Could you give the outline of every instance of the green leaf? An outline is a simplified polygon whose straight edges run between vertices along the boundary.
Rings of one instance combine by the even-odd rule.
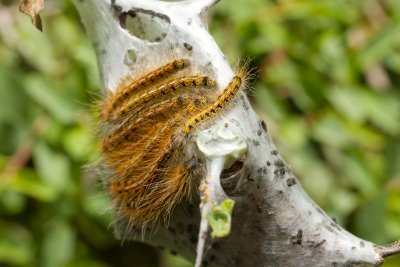
[[[210,212],[208,213],[207,218],[208,221],[212,230],[211,236],[214,238],[217,237],[225,237],[230,234],[231,224],[231,216],[233,209],[234,205],[234,201],[230,199],[226,199],[219,205],[214,203]]]

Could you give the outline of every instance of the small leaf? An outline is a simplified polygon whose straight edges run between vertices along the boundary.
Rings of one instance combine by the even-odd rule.
[[[211,210],[207,216],[207,219],[212,229],[212,231],[211,235],[213,238],[218,237],[225,237],[230,234],[231,224],[231,216],[234,205],[234,201],[230,199],[225,199],[221,204],[221,205],[214,204]]]
[[[42,24],[41,19],[39,15],[39,13],[44,7],[44,0],[20,0],[19,11],[31,17],[32,24],[39,30],[42,31]]]

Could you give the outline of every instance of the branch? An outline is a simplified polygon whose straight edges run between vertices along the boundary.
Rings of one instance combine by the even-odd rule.
[[[208,202],[202,202],[203,216],[199,212],[200,196],[195,194],[193,202],[187,201],[183,202],[175,209],[168,224],[161,223],[154,234],[146,234],[142,236],[140,231],[127,231],[131,224],[125,220],[117,220],[116,227],[117,236],[129,239],[136,239],[139,235],[147,243],[168,248],[195,262],[197,246],[199,253],[197,261],[208,267],[225,266],[364,266],[368,264],[379,266],[383,261],[383,257],[397,253],[399,249],[398,243],[387,247],[378,247],[372,243],[355,237],[331,220],[308,196],[303,190],[299,182],[276,150],[264,122],[260,120],[251,107],[245,95],[241,94],[239,98],[223,112],[223,116],[214,116],[211,123],[199,128],[186,145],[190,148],[201,147],[201,135],[208,133],[215,137],[217,147],[234,147],[234,142],[217,136],[223,128],[230,135],[245,141],[247,146],[246,160],[243,167],[234,175],[227,178],[220,174],[223,168],[213,168],[217,161],[228,162],[231,155],[230,153],[217,157],[218,151],[208,153],[204,151],[194,155],[201,162],[206,162],[201,167],[207,171],[204,177],[198,177],[204,182],[206,177],[219,179],[218,183],[209,183],[208,191],[221,192],[221,183],[223,195],[235,201],[230,234],[222,238],[198,237],[201,221],[203,225],[200,234],[205,233],[204,208]],[[212,0],[193,0],[174,2],[150,0],[88,0],[82,1],[74,0],[96,50],[105,90],[116,90],[121,80],[128,75],[134,76],[153,68],[162,60],[174,58],[189,58],[193,68],[214,77],[218,85],[218,90],[222,91],[231,80],[234,74],[225,57],[207,31],[205,23],[206,10],[218,1]],[[126,19],[142,18],[129,29]],[[132,50],[135,54],[134,60],[128,56]],[[208,248],[201,257],[202,247]],[[149,22],[145,20],[146,16],[151,18]]]
[[[390,245],[386,246],[381,246],[377,247],[378,252],[382,255],[383,259],[384,258],[398,254],[400,254],[400,241],[396,241],[396,242]]]

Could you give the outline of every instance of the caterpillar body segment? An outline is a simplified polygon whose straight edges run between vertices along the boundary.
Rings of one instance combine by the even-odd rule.
[[[200,87],[209,88],[215,86],[216,82],[212,79],[207,76],[185,76],[175,79],[164,84],[161,84],[154,88],[148,91],[131,98],[130,100],[123,103],[120,107],[115,110],[113,117],[114,119],[119,117],[126,116],[133,109],[145,105],[149,102],[162,97],[165,95],[184,88],[188,88],[192,89],[195,87]],[[191,94],[190,90],[189,92],[184,92]]]
[[[189,133],[197,124],[214,115],[219,111],[224,108],[229,101],[237,94],[243,82],[245,72],[243,70],[239,70],[235,75],[231,81],[221,94],[217,97],[215,101],[213,102],[202,111],[190,118],[185,124],[183,130],[185,133]]]
[[[146,74],[138,79],[131,81],[126,81],[114,92],[109,93],[106,98],[101,107],[100,117],[104,121],[108,121],[114,118],[113,114],[116,108],[120,106],[128,99],[133,95],[144,90],[150,86],[162,81],[167,77],[172,75],[190,66],[190,61],[186,59],[177,59],[151,71]]]

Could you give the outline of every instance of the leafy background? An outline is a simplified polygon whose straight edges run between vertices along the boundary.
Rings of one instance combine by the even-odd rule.
[[[255,107],[266,121],[279,150],[301,180],[307,192],[333,217],[342,225],[358,236],[380,244],[392,243],[400,236],[400,1],[396,0],[275,0],[223,0],[214,8],[210,29],[220,46],[233,61],[238,57],[250,56],[259,71],[250,95]],[[29,18],[18,13],[16,1],[0,0],[0,266],[85,266],[186,267],[191,265],[182,259],[142,244],[116,241],[112,234],[112,216],[108,210],[109,204],[94,176],[82,167],[98,158],[97,143],[94,130],[96,123],[93,113],[93,102],[100,93],[100,83],[94,54],[73,5],[67,0],[47,1],[42,17],[45,31],[41,33],[30,24]],[[387,260],[385,267],[400,266],[400,256]]]

